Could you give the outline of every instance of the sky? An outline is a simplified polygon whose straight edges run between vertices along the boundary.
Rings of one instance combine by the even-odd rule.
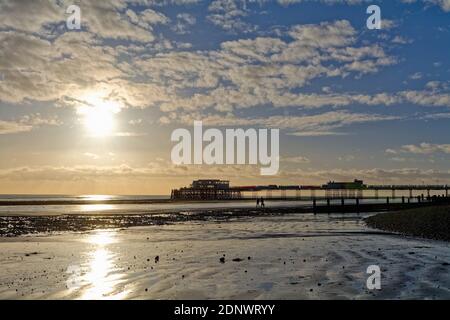
[[[198,178],[228,179],[235,185],[274,184],[323,184],[330,180],[362,179],[368,183],[398,184],[407,183],[450,183],[450,0],[401,0],[397,1],[333,0],[121,0],[99,1],[37,0],[0,0],[0,194],[168,194],[172,188],[183,186]],[[280,170],[276,176],[260,176],[259,166],[243,165],[238,166],[174,165],[170,158],[172,148],[171,133],[178,128],[192,129],[194,120],[203,121],[204,126],[218,128],[274,128],[280,130]],[[380,6],[382,20],[381,29],[368,29],[366,8],[372,4]],[[81,30],[70,30],[65,22],[72,15],[65,12],[72,3],[81,9]]]

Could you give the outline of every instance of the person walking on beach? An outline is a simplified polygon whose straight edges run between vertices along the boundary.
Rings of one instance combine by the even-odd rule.
[[[258,208],[260,203],[260,199],[258,197],[256,200],[256,208]]]
[[[264,208],[265,208],[264,199],[265,198],[261,197],[261,207]]]

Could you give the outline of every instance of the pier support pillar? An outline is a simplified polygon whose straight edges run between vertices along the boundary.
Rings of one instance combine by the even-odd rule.
[[[363,197],[364,199],[364,190],[358,190],[358,196],[357,197],[362,199]]]

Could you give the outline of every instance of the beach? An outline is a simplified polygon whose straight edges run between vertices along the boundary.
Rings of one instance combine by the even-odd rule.
[[[190,220],[173,223],[140,227],[99,229],[79,232],[68,232],[0,238],[0,299],[450,299],[450,251],[446,242],[405,237],[368,228],[363,220],[371,214],[287,214],[283,215],[243,216],[226,219]],[[378,265],[381,270],[381,290],[369,290],[366,285],[367,269],[371,265]]]
[[[390,212],[386,212],[374,215],[366,219],[367,224],[371,227],[387,231],[391,231],[405,235],[418,237],[437,240],[450,241],[450,206],[430,206],[428,207],[405,210],[392,213]]]

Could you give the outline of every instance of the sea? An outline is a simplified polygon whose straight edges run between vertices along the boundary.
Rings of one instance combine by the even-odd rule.
[[[170,196],[166,195],[55,195],[0,195],[0,216],[56,215],[85,214],[89,215],[106,214],[146,214],[154,212],[212,209],[218,209],[251,208],[257,206],[253,200],[228,201],[202,202],[169,202]],[[266,207],[288,207],[311,206],[312,202],[310,198],[306,197],[301,200],[276,201],[269,198],[265,198],[265,203]],[[360,203],[376,203],[385,202],[386,198],[380,194],[380,199],[365,199],[360,201]],[[393,203],[401,201],[401,195],[398,197],[389,201]],[[325,203],[325,200],[317,200],[318,205]],[[331,203],[340,203],[340,199],[334,199]],[[356,200],[346,200],[347,204],[351,203]],[[13,201],[15,205],[8,205],[12,203]]]

